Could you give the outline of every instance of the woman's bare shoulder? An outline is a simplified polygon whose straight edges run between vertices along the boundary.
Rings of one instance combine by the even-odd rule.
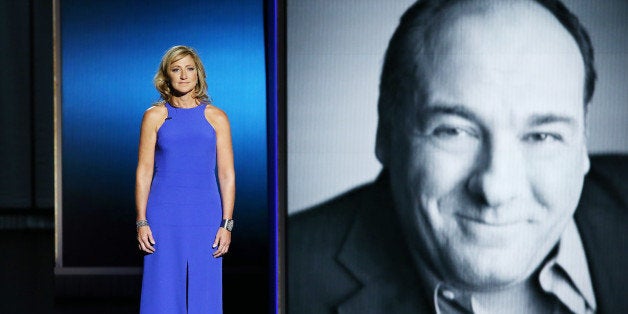
[[[147,109],[144,113],[144,117],[151,120],[155,119],[159,119],[165,116],[167,116],[167,108],[162,104],[155,104]]]
[[[229,123],[227,115],[223,110],[213,105],[209,104],[206,107],[205,112],[205,116],[214,127],[222,127],[227,126],[228,128]]]
[[[167,109],[164,105],[153,105],[145,111],[143,116],[142,123],[142,128],[147,127],[151,129],[157,130],[161,126],[165,120],[168,114]]]

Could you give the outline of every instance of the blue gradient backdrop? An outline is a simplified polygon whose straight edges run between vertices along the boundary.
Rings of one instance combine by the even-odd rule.
[[[171,46],[180,44],[192,46],[199,52],[207,71],[209,91],[215,105],[226,111],[231,121],[237,181],[235,218],[237,222],[230,256],[225,259],[225,267],[244,267],[266,271],[268,256],[267,148],[263,2],[258,0],[216,1],[128,1],[90,1],[62,0],[61,5],[62,93],[62,124],[63,218],[62,247],[63,267],[92,267],[141,266],[141,258],[136,249],[134,224],[135,214],[133,194],[139,130],[142,114],[159,97],[151,82],[162,55]]]

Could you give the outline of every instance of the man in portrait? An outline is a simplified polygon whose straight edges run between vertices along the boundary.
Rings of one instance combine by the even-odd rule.
[[[376,154],[383,168],[377,179],[320,205],[288,218],[287,249],[287,303],[289,313],[619,313],[628,311],[626,288],[628,284],[626,230],[628,223],[628,186],[623,179],[628,170],[624,156],[590,157],[587,150],[586,125],[587,108],[593,96],[596,78],[592,46],[586,30],[561,2],[554,0],[427,0],[417,2],[404,13],[387,49],[380,81]]]

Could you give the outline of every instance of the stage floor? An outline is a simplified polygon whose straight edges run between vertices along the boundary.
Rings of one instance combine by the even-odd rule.
[[[24,313],[35,314],[69,314],[88,313],[92,314],[109,313],[122,314],[139,312],[139,297],[113,298],[56,298],[54,288],[54,230],[0,230],[0,313],[7,314],[20,314]],[[252,305],[260,310],[256,313],[264,313],[267,296],[258,292],[264,291],[266,287],[256,287],[245,284],[247,276],[251,280],[249,275],[236,276],[229,286],[225,286],[225,313],[241,313]],[[244,297],[249,301],[241,302]]]

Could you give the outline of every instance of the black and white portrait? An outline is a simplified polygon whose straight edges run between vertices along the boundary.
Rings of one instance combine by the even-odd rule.
[[[288,1],[288,163],[287,304],[289,313],[614,313],[628,311],[625,295],[627,262],[628,188],[624,179],[628,171],[627,108],[628,22],[628,4],[618,1],[605,2],[538,0],[467,0],[371,1]]]

